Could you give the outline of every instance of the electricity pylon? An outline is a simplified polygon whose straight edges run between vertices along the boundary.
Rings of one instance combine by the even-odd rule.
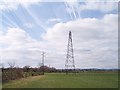
[[[43,73],[42,74],[44,75],[44,54],[46,53],[42,52],[42,71]]]
[[[75,71],[75,67],[74,56],[73,48],[72,39],[72,34],[70,30],[69,32],[69,36],[68,41],[67,52],[65,65],[66,73],[67,75],[69,71],[73,71],[71,72]]]

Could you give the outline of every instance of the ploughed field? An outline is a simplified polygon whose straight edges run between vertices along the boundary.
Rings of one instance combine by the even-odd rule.
[[[24,78],[16,80],[13,80],[6,83],[4,83],[2,87],[5,88],[117,88],[118,86],[118,73],[114,71],[99,71],[95,72],[90,71],[86,72],[80,72],[76,74],[71,73],[67,75],[64,73],[45,73],[45,75],[36,76]]]

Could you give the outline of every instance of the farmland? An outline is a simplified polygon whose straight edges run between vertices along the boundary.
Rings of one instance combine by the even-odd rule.
[[[37,76],[29,77],[16,80],[13,80],[3,84],[3,88],[117,88],[118,86],[118,73],[113,71],[103,71],[103,72],[101,71],[97,72],[89,71],[87,72],[82,72],[75,74],[77,75],[73,74],[70,74],[66,75],[65,73],[45,73],[45,75],[41,75]]]

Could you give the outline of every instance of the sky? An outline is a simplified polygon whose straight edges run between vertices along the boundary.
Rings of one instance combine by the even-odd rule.
[[[8,62],[15,62],[17,67],[22,67],[28,65],[32,67],[37,67],[40,62],[41,64],[42,52],[45,52],[45,65],[52,67],[63,69],[65,68],[65,64],[67,51],[68,36],[68,32],[71,31],[72,35],[74,52],[75,64],[76,68],[98,68],[105,69],[118,68],[118,1],[116,0],[61,0],[57,1],[39,0],[1,0],[0,3],[0,59],[1,63],[4,67],[8,67]]]

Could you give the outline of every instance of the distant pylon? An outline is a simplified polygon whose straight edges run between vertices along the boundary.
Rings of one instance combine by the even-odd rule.
[[[71,72],[75,71],[75,67],[74,56],[73,48],[72,39],[72,34],[70,30],[69,32],[69,36],[68,41],[67,52],[65,65],[66,73],[67,75],[69,71],[73,71]]]
[[[42,74],[44,75],[44,54],[46,53],[42,52],[42,71],[43,73]]]

